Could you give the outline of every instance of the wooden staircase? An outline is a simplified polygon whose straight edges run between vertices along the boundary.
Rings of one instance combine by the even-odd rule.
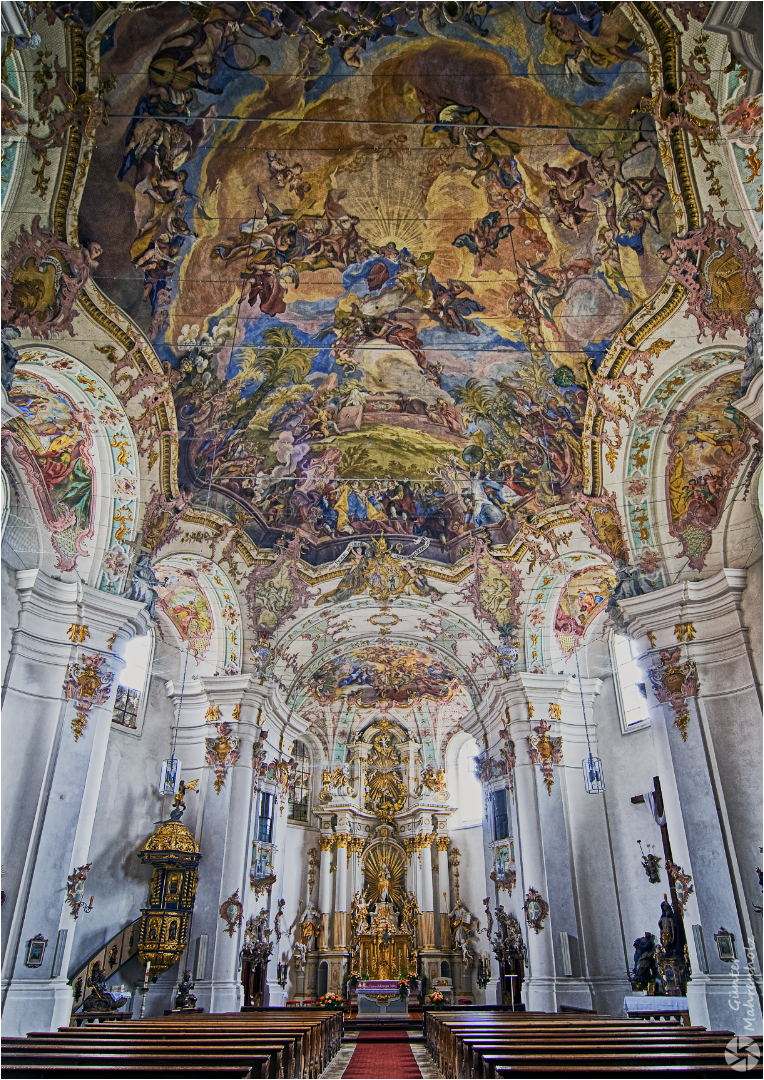
[[[108,978],[138,952],[138,941],[141,916],[121,930],[82,965],[68,981],[73,989],[72,1015],[79,1009],[88,994],[87,979],[93,966],[97,961]]]

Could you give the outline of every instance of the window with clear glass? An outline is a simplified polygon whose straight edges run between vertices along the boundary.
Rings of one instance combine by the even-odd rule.
[[[266,792],[261,792],[259,798],[259,804],[257,824],[257,840],[263,843],[272,843],[273,817],[275,798],[273,794]]]
[[[507,806],[507,794],[506,789],[501,788],[493,792],[494,840],[499,840],[506,839],[509,834],[509,828]]]
[[[141,708],[141,703],[145,701],[153,649],[153,633],[150,631],[140,637],[133,637],[127,644],[124,655],[125,666],[119,677],[112,717],[112,722],[130,730],[137,730]]]
[[[308,749],[300,740],[294,742],[291,754],[292,758],[297,762],[297,769],[288,790],[288,818],[293,821],[308,822],[308,808],[311,761]]]
[[[647,689],[637,661],[638,652],[633,641],[627,636],[612,634],[610,643],[612,664],[622,730],[626,732],[647,723],[649,719]]]
[[[482,786],[476,775],[476,758],[479,753],[478,743],[473,739],[469,739],[461,748],[458,755],[458,803],[460,815],[460,821],[463,826],[474,824],[481,822],[483,817],[483,793]]]

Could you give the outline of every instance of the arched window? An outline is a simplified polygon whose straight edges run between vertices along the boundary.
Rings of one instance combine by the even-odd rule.
[[[621,725],[623,734],[649,723],[649,717],[646,686],[636,659],[638,652],[630,637],[613,633],[610,642],[611,657]]]
[[[308,822],[310,778],[311,761],[309,751],[303,742],[296,740],[293,745],[291,756],[297,761],[297,769],[288,790],[288,818],[293,821]]]
[[[121,673],[116,692],[112,718],[112,722],[132,731],[137,731],[144,711],[154,644],[153,631],[148,631],[144,636],[131,638],[125,649],[125,666]]]
[[[483,815],[483,794],[482,787],[475,773],[475,760],[479,752],[478,743],[472,738],[465,742],[459,751],[457,762],[458,790],[458,804],[460,824],[464,826],[481,823]]]

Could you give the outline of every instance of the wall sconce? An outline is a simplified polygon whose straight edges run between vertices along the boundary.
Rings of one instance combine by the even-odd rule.
[[[288,969],[287,964],[279,962],[277,966],[277,981],[280,987],[284,989],[286,985]]]
[[[718,933],[714,934],[714,939],[716,943],[719,957],[723,962],[730,963],[737,959],[735,944],[735,935],[721,927]]]
[[[660,883],[660,862],[658,856],[652,853],[645,854],[641,844],[641,840],[637,840],[642,856],[642,863],[647,877],[650,883]]]

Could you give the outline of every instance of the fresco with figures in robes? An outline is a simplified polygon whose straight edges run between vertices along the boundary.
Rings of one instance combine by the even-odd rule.
[[[510,542],[523,521],[581,492],[583,424],[588,388],[612,339],[666,277],[665,248],[676,227],[653,120],[636,109],[650,92],[649,53],[624,7],[584,3],[466,4],[452,16],[444,5],[392,3],[359,14],[255,3],[136,6],[114,22],[100,42],[101,77],[109,82],[110,123],[100,129],[79,212],[81,242],[102,250],[90,275],[147,333],[170,381],[180,430],[179,482],[195,499],[228,515],[245,514],[250,538],[266,548],[295,535],[310,562],[333,560],[347,538],[381,534],[405,542],[429,541],[429,557],[455,561],[465,536],[487,529],[496,543]]]

